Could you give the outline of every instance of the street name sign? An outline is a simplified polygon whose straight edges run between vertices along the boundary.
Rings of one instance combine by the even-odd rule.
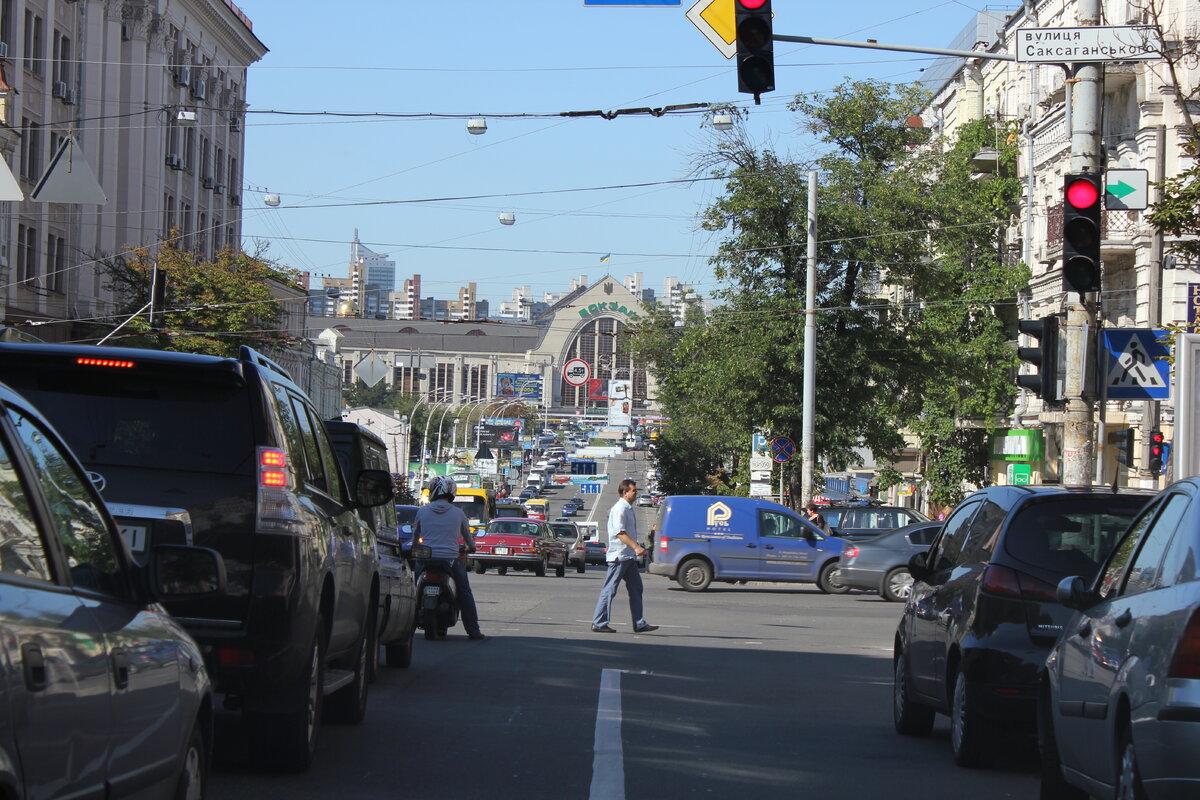
[[[1159,340],[1168,332],[1154,329],[1110,329],[1102,331],[1102,341],[1105,352],[1106,375],[1105,388],[1107,399],[1166,399],[1170,397],[1169,365],[1165,358],[1168,354],[1168,347]]]
[[[1094,62],[1157,59],[1161,58],[1152,26],[1090,26],[1070,28],[1026,28],[1017,30],[1015,59],[1019,62],[1038,63]]]
[[[687,18],[717,49],[727,60],[736,56],[736,33],[734,0],[699,0],[684,13]]]
[[[1145,210],[1148,206],[1148,169],[1108,169],[1104,171],[1105,182],[1105,208],[1109,210]]]

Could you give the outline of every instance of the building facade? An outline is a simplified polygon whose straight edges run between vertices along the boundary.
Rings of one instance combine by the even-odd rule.
[[[97,203],[6,202],[0,205],[0,276],[6,320],[41,322],[37,335],[52,340],[71,336],[71,319],[106,320],[116,309],[99,262],[121,256],[126,246],[153,247],[175,231],[180,245],[208,259],[225,246],[240,247],[247,69],[268,51],[253,32],[252,21],[230,0],[3,0],[0,4],[0,61],[7,84],[17,91],[7,102],[0,144],[6,163],[28,198],[60,148],[73,141],[71,157],[88,163],[105,198]]]

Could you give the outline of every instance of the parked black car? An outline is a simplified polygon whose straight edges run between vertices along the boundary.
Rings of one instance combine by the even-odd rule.
[[[833,535],[853,541],[870,540],[888,531],[919,522],[929,521],[927,517],[914,509],[897,506],[862,505],[832,505],[818,508],[819,512],[831,527]]]
[[[224,563],[215,551],[181,545],[154,545],[142,549],[142,566],[133,561],[105,505],[75,457],[37,411],[7,387],[0,385],[0,720],[0,797],[204,797],[213,743],[213,692],[198,646],[177,621],[161,613],[157,602],[213,595],[225,590]]]
[[[377,643],[383,646],[387,666],[408,667],[411,663],[417,604],[415,578],[411,561],[403,549],[404,539],[411,540],[411,531],[405,538],[400,535],[396,506],[390,502],[375,506],[358,508],[358,515],[375,531],[379,564],[380,588],[377,615]],[[388,472],[387,449],[383,440],[362,425],[338,420],[329,420],[324,423],[331,439],[344,474],[353,485],[364,468]],[[378,662],[378,647],[369,656],[373,680]]]
[[[997,748],[1017,734],[1031,734],[1035,731],[1037,691],[1046,656],[1072,613],[1056,600],[1056,584],[1070,574],[1094,579],[1128,525],[1153,494],[1131,490],[1118,493],[1100,487],[994,486],[975,492],[954,509],[928,552],[915,554],[908,565],[915,581],[894,639],[894,728],[904,735],[928,735],[937,711],[951,716],[951,745],[956,764],[979,767],[990,762]]]
[[[912,524],[869,540],[848,544],[840,555],[836,580],[842,587],[878,591],[881,597],[891,602],[904,602],[910,594],[913,580],[908,567],[909,561],[915,553],[927,551],[942,526],[939,520]]]
[[[128,540],[135,562],[145,564],[153,547],[165,543],[202,545],[218,551],[227,563],[228,591],[219,595],[169,601],[166,606],[202,646],[208,670],[227,707],[242,709],[259,762],[289,770],[305,770],[313,758],[327,694],[330,718],[360,721],[365,709],[380,587],[374,534],[354,510],[391,500],[391,475],[364,469],[353,492],[346,484],[328,438],[313,405],[282,368],[245,346],[237,359],[126,348],[0,342],[0,374],[54,423],[88,470]]]

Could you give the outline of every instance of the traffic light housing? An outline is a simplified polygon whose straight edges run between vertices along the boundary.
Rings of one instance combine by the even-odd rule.
[[[1018,325],[1019,331],[1037,339],[1039,343],[1037,347],[1018,347],[1017,352],[1019,358],[1038,367],[1038,374],[1018,374],[1016,381],[1017,385],[1030,391],[1049,403],[1060,401],[1058,386],[1059,316],[1051,315],[1037,320],[1019,320]]]
[[[1149,449],[1149,455],[1147,465],[1147,469],[1153,477],[1158,477],[1162,473],[1164,465],[1164,459],[1166,448],[1165,436],[1161,430],[1155,430],[1150,432]]]
[[[1135,428],[1125,428],[1115,431],[1110,437],[1110,441],[1113,444],[1116,451],[1116,461],[1121,464],[1127,467],[1132,467],[1134,458],[1134,444]]]
[[[1066,174],[1064,183],[1063,224],[1063,290],[1082,293],[1099,291],[1101,287],[1100,245],[1101,233],[1101,207],[1103,191],[1100,173],[1090,172]]]
[[[735,0],[736,62],[739,92],[754,94],[757,103],[760,94],[775,90],[771,0]]]

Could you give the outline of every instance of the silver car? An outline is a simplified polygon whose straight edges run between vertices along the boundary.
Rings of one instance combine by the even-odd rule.
[[[1192,478],[1173,484],[1157,496],[1133,522],[1092,587],[1079,578],[1066,578],[1057,586],[1060,602],[1076,610],[1049,656],[1039,704],[1039,740],[1043,758],[1043,798],[1147,798],[1151,800],[1200,797],[1200,663],[1200,479]]]
[[[212,744],[213,691],[199,647],[187,633],[157,601],[220,593],[226,584],[222,557],[214,551],[182,545],[149,545],[146,567],[135,565],[117,527],[79,463],[41,416],[8,388],[0,384],[0,797],[204,797]],[[145,530],[125,529],[127,537],[144,537]]]

